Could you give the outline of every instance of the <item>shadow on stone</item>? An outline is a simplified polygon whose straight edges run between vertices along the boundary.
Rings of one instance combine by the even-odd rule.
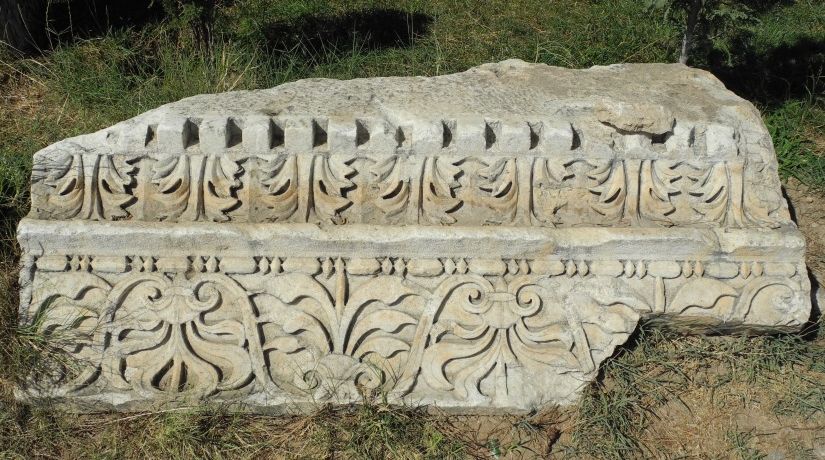
[[[811,285],[811,302],[812,306],[810,319],[801,332],[801,336],[807,340],[815,340],[823,333],[820,323],[822,320],[822,304],[825,299],[825,293],[822,292],[823,287],[813,272],[808,267],[807,272]]]
[[[820,281],[809,267],[807,267],[807,275],[811,285],[810,295],[812,308],[810,317],[808,321],[802,328],[800,332],[800,336],[807,340],[816,340],[819,336],[821,332],[820,322],[822,314],[822,301],[825,300],[825,294],[821,291],[822,287]],[[788,205],[788,210],[793,221],[798,225],[797,212],[793,202],[790,198],[784,185],[780,190]]]

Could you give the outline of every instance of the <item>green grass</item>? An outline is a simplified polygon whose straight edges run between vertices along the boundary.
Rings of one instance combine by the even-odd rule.
[[[506,419],[500,431],[480,443],[442,418],[413,408],[394,408],[378,403],[339,409],[321,408],[312,416],[281,419],[227,413],[218,409],[129,415],[71,416],[51,408],[38,408],[15,402],[10,393],[16,381],[32,367],[34,355],[51,346],[17,324],[17,306],[15,225],[27,211],[31,153],[63,138],[97,130],[157,106],[195,94],[268,87],[306,77],[352,78],[391,75],[434,75],[464,70],[480,63],[512,58],[576,68],[617,62],[674,62],[680,45],[679,26],[666,15],[648,12],[639,1],[438,0],[375,1],[371,0],[300,1],[239,0],[217,12],[208,42],[199,41],[187,14],[141,28],[111,31],[100,37],[64,43],[40,58],[18,58],[0,47],[0,447],[0,457],[120,458],[125,457],[257,457],[433,458],[496,457],[507,453],[544,456],[557,437],[553,420],[538,422],[532,418]],[[571,457],[626,458],[656,454],[657,443],[646,433],[665,407],[700,392],[733,393],[743,385],[771,395],[767,411],[774,416],[799,421],[825,416],[825,346],[815,333],[753,339],[683,337],[643,329],[634,342],[605,364],[600,380],[588,389],[579,406],[569,411],[568,434],[553,451]],[[807,45],[825,42],[825,6],[817,0],[774,3],[750,25],[715,40],[719,49],[694,57],[695,64],[712,68],[762,109],[774,141],[783,179],[794,177],[818,189],[825,187],[825,72],[822,53]],[[377,46],[368,31],[320,40],[299,28],[310,16],[328,20],[369,14],[379,8],[403,11],[408,28],[427,27],[402,46]],[[721,434],[719,453],[759,459],[754,431],[733,429]],[[267,31],[274,25],[295,33],[274,41]]]
[[[810,100],[790,100],[765,115],[765,120],[773,139],[781,174],[784,178],[793,177],[807,184],[820,188],[825,187],[825,133],[825,100],[816,98],[812,96]]]
[[[464,459],[470,453],[469,446],[445,435],[439,419],[420,410],[369,403],[358,407],[321,407],[314,413],[305,416],[271,417],[226,412],[220,408],[185,409],[154,413],[86,415],[69,415],[51,407],[0,407],[0,437],[3,441],[2,458],[60,457],[65,458],[282,458],[307,459],[328,457],[367,459],[385,458],[398,459]]]

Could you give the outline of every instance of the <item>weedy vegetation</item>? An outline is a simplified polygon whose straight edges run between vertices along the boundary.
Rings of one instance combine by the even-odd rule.
[[[460,71],[480,63],[512,58],[576,68],[620,62],[676,62],[680,53],[686,12],[676,9],[650,9],[636,0],[502,1],[257,0],[215,1],[160,0],[136,6],[147,9],[140,23],[124,21],[93,0],[53,2],[46,49],[25,55],[0,44],[0,456],[11,458],[193,458],[637,458],[652,457],[756,459],[778,454],[791,458],[815,458],[825,452],[825,347],[818,312],[802,333],[764,337],[689,337],[645,327],[604,366],[598,381],[589,387],[578,406],[520,417],[450,417],[432,409],[388,406],[378,399],[357,407],[319,407],[315,414],[275,417],[244,414],[214,407],[131,414],[70,415],[52,407],[31,405],[15,400],[13,391],[45,357],[60,363],[60,345],[44,338],[34,327],[18,324],[17,248],[14,238],[15,225],[28,211],[28,192],[32,153],[62,138],[93,131],[160,105],[195,94],[268,87],[305,77],[349,78],[394,75],[433,75]],[[825,4],[818,0],[761,0],[749,6],[746,20],[711,28],[705,39],[691,50],[691,65],[707,69],[761,110],[773,137],[783,179],[806,184],[806,200],[825,201]],[[825,254],[815,253],[810,260],[825,260]]]

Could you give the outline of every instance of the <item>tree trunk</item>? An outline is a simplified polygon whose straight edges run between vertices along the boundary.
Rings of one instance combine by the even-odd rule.
[[[692,0],[689,8],[687,22],[682,42],[681,54],[678,62],[682,64],[687,64],[690,52],[693,45],[695,29],[700,15],[700,11],[702,7],[702,0]]]

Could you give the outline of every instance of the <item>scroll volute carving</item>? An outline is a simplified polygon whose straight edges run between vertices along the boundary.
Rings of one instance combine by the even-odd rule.
[[[471,404],[524,407],[550,399],[559,392],[559,388],[550,388],[538,382],[554,382],[573,395],[579,389],[582,376],[596,371],[599,363],[635,329],[639,316],[628,306],[616,302],[600,303],[582,292],[566,297],[542,285],[542,276],[517,276],[508,281],[501,277],[490,280],[481,276],[464,275],[449,281],[442,307],[429,334],[431,345],[425,351],[421,372],[425,383],[434,390],[450,394],[452,398]]]
[[[102,374],[114,388],[132,389],[147,397],[162,395],[202,398],[221,392],[237,390],[247,386],[264,368],[259,343],[255,335],[254,313],[245,293],[235,282],[221,274],[200,274],[188,277],[183,274],[169,276],[153,273],[147,273],[128,278],[112,287],[106,302],[114,307],[107,329],[113,340],[103,356]]]
[[[31,370],[33,374],[28,383],[37,389],[43,388],[47,392],[56,396],[69,394],[78,391],[95,382],[99,374],[101,359],[105,346],[106,329],[103,325],[107,295],[112,287],[104,280],[90,273],[65,272],[52,274],[48,290],[38,290],[33,293],[31,305],[37,310],[31,312],[32,322],[42,336],[46,348],[51,350],[44,353],[43,360]]]

